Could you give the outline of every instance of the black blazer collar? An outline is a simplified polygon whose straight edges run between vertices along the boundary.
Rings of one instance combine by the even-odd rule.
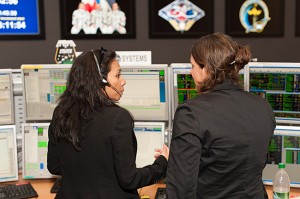
[[[212,90],[213,91],[228,90],[243,90],[240,85],[237,85],[233,83],[230,79],[225,79],[224,82],[216,85],[215,86]]]

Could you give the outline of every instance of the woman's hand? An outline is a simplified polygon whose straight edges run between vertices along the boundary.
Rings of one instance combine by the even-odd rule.
[[[155,149],[155,153],[156,152],[154,156],[156,158],[157,158],[161,155],[163,155],[168,161],[169,153],[169,148],[164,144],[162,148],[160,149]]]

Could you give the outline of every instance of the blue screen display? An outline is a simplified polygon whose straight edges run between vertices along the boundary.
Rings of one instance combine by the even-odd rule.
[[[40,35],[39,8],[39,0],[0,0],[0,35]]]

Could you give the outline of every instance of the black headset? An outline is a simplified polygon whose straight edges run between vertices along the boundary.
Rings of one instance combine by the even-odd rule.
[[[110,84],[105,76],[106,75],[103,75],[101,71],[101,67],[100,66],[102,65],[105,53],[109,50],[107,50],[102,47],[101,46],[100,53],[100,65],[94,51],[92,50],[93,55],[99,72],[102,85],[102,87],[103,87],[106,94],[108,96],[105,90],[105,86],[109,86],[110,87],[117,93],[122,97],[122,92],[118,91],[119,90],[114,87],[114,86]]]
[[[101,46],[100,53],[100,64],[99,63],[94,51],[93,49],[92,51],[93,55],[98,69],[100,76],[101,82],[105,85],[103,86],[108,85],[109,85],[109,81],[108,83],[106,76],[105,78],[105,75],[102,74],[100,65],[101,65],[102,65],[103,60],[104,58],[104,54],[108,51],[102,47]]]

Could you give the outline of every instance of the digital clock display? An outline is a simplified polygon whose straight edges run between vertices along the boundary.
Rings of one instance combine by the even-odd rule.
[[[41,6],[42,0],[0,0],[0,38],[3,36],[39,36],[44,34],[43,25],[43,19],[41,16]]]

